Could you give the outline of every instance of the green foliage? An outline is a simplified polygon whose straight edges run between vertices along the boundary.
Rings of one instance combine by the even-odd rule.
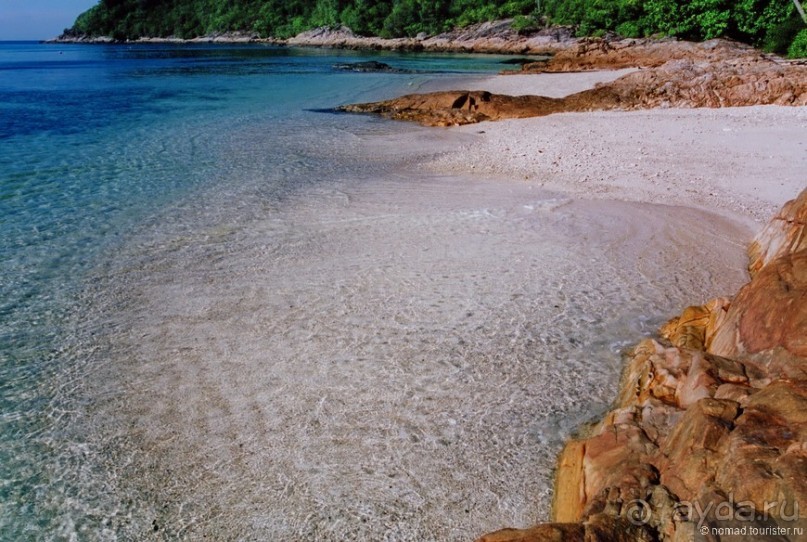
[[[639,23],[636,21],[626,21],[616,26],[615,30],[618,35],[623,37],[630,38],[636,38],[641,37],[642,33]]]
[[[689,15],[684,25],[693,32],[692,37],[697,37],[705,39],[711,39],[722,36],[727,34],[731,19],[731,13],[728,9],[724,9],[724,0],[694,0],[686,7],[685,12]]]
[[[310,26],[316,27],[320,27],[324,26],[333,27],[337,26],[339,21],[339,10],[337,0],[317,0],[309,21]]]
[[[306,24],[306,20],[303,16],[298,16],[293,18],[287,23],[277,27],[274,32],[274,36],[280,38],[287,38],[292,37],[302,32],[311,28],[310,26]]]
[[[416,10],[415,0],[396,0],[393,5],[391,13],[385,18],[381,35],[384,37],[390,37],[407,35],[411,35],[414,29],[410,29],[415,18]]]
[[[788,57],[793,58],[807,58],[807,29],[802,29],[796,36],[792,42],[788,50]]]
[[[764,43],[764,49],[768,51],[780,54],[788,53],[789,48],[801,30],[805,28],[804,22],[797,13],[778,25],[773,26],[766,32]]]
[[[314,27],[344,24],[358,34],[391,37],[416,35],[421,32],[432,35],[454,27],[503,18],[513,18],[513,28],[526,33],[537,27],[536,22],[546,16],[552,24],[574,25],[578,35],[600,35],[611,31],[627,37],[669,35],[692,39],[707,39],[724,36],[762,46],[771,51],[785,53],[803,26],[796,14],[792,0],[539,0],[446,0],[100,0],[99,4],[78,16],[72,31],[92,35],[108,35],[120,39],[148,36],[166,37],[170,36],[189,37],[227,31],[253,31],[262,36],[288,37]]]
[[[376,36],[382,34],[384,21],[390,13],[391,7],[388,2],[381,3],[377,3],[373,0],[355,0],[351,2],[348,2],[341,12],[340,17],[340,22],[351,29],[356,33],[361,35]]]
[[[537,20],[532,16],[516,15],[513,19],[511,26],[513,29],[519,33],[527,33],[537,29],[539,25]]]
[[[763,46],[767,35],[790,18],[794,10],[792,0],[559,0],[543,0],[543,14],[549,17],[551,23],[577,26],[578,35],[590,35],[605,31],[614,31],[623,36],[634,37],[654,35],[668,35],[697,40],[725,37]]]
[[[497,15],[496,7],[492,5],[481,5],[474,7],[469,5],[466,9],[461,8],[462,2],[454,9],[456,25],[462,27],[481,22],[490,21],[494,20]],[[470,2],[464,2],[466,4],[470,4]]]

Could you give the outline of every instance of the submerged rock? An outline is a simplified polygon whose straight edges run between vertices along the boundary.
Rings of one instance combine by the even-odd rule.
[[[537,60],[533,58],[515,57],[517,58],[512,58],[503,60],[499,63],[506,65],[515,65],[522,66],[536,63],[537,62],[546,62],[549,60],[549,56],[541,60]]]
[[[396,73],[411,73],[411,71],[393,67],[385,63],[377,61],[363,61],[365,62],[343,63],[338,63],[333,65],[333,68],[338,70],[360,72],[364,73],[369,72]]]
[[[726,510],[739,528],[783,526],[807,516],[798,506],[807,501],[807,273],[807,246],[803,243],[804,219],[807,214],[807,190],[785,207],[757,237],[749,249],[753,279],[731,300],[720,298],[688,309],[662,327],[660,340],[647,339],[636,346],[629,357],[614,406],[608,414],[581,437],[567,443],[558,460],[552,522],[524,530],[506,529],[479,538],[480,542],[539,542],[559,540],[647,540],[676,541],[691,540],[703,525],[726,519]]]

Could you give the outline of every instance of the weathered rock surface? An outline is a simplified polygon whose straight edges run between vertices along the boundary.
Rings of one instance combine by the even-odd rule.
[[[469,124],[489,120],[496,120],[544,115],[566,110],[563,100],[537,96],[514,96],[499,95],[481,91],[448,91],[431,93],[407,95],[387,101],[343,106],[337,109],[346,112],[379,114],[388,118],[415,121],[430,126],[445,126]]]
[[[760,56],[745,56],[737,59],[705,62],[690,59],[672,60],[658,67],[627,74],[614,82],[582,93],[582,101],[597,109],[617,108],[622,109],[640,109],[658,107],[730,107],[773,104],[780,105],[807,105],[807,66],[781,64]]]
[[[545,61],[522,65],[522,73],[567,72],[603,69],[618,69],[630,67],[651,68],[660,66],[672,60],[686,60],[696,62],[720,62],[745,57],[774,59],[775,57],[763,54],[747,45],[723,39],[716,39],[700,43],[681,41],[671,38],[658,40],[654,39],[621,39],[583,38],[574,42],[564,41],[547,47],[545,51],[552,55]]]
[[[590,59],[595,64],[603,59],[611,67],[654,65],[650,68],[628,74],[612,82],[559,99],[536,96],[507,96],[481,92],[456,91],[404,96],[383,102],[343,106],[342,111],[375,113],[395,119],[416,121],[428,126],[445,126],[475,123],[483,121],[540,116],[561,112],[601,110],[629,110],[662,107],[690,108],[697,107],[730,107],[772,104],[783,105],[807,105],[807,66],[779,62],[752,49],[722,40],[715,40],[701,44],[667,42],[621,49],[634,52],[621,54],[617,63],[609,50]],[[586,53],[572,65],[562,59],[560,52],[547,64],[568,69],[590,68],[584,61],[589,58]],[[668,60],[660,64],[665,53]]]
[[[798,252],[807,248],[807,194],[802,193],[798,198],[787,204],[783,208],[771,221],[763,231],[758,235],[749,248],[750,261],[749,270],[752,276],[771,261],[785,254]]]
[[[732,517],[736,527],[782,526],[807,516],[807,510],[797,507],[807,501],[807,269],[807,248],[804,241],[804,218],[807,214],[807,189],[796,200],[789,202],[759,235],[749,249],[753,279],[731,300],[721,298],[688,309],[662,327],[659,340],[645,339],[630,353],[614,407],[602,420],[566,445],[558,461],[552,522],[524,530],[506,529],[479,538],[480,542],[540,542],[554,540],[650,540],[675,541],[692,540],[701,524]]]
[[[781,255],[758,271],[751,283],[740,290],[726,316],[724,324],[716,331],[710,349],[719,355],[752,361],[764,369],[770,378],[807,379],[807,250]]]

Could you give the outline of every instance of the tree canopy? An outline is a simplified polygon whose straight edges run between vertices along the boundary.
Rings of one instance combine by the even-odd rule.
[[[254,32],[263,37],[288,37],[313,27],[346,25],[359,34],[386,37],[414,36],[422,32],[432,34],[482,21],[515,17],[517,28],[526,29],[545,23],[575,26],[579,35],[595,35],[612,32],[628,37],[666,35],[698,40],[716,37],[730,37],[778,52],[785,52],[804,26],[791,0],[394,0],[390,2],[375,0],[101,0],[98,4],[78,17],[71,31],[92,36],[110,36],[116,39],[175,36],[185,38],[230,31]]]

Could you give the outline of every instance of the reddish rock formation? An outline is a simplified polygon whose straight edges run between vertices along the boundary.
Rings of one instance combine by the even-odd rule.
[[[545,115],[568,110],[562,100],[537,96],[512,96],[498,95],[482,91],[448,91],[423,94],[407,95],[387,101],[343,106],[337,109],[348,112],[379,114],[388,118],[415,121],[430,126],[447,126],[477,123],[486,120],[497,120]]]
[[[715,335],[710,349],[720,355],[747,360],[763,367],[771,378],[807,379],[807,251],[803,250],[796,253],[783,255],[772,261],[756,273],[752,282],[740,290],[726,316],[725,322]]]
[[[784,254],[798,252],[807,248],[807,194],[803,193],[796,199],[786,204],[752,243],[749,249],[750,260],[749,271],[753,276],[769,262]]]
[[[536,96],[507,96],[481,92],[455,91],[409,95],[381,102],[344,106],[338,109],[351,112],[375,113],[394,119],[416,121],[429,126],[445,126],[475,123],[483,121],[540,116],[561,112],[601,110],[628,110],[661,107],[720,107],[774,104],[783,105],[807,105],[807,66],[778,62],[751,49],[719,40],[702,44],[668,42],[626,49],[651,51],[652,55],[625,53],[618,63],[606,53],[592,57],[592,63],[601,61],[613,68],[649,64],[655,67],[628,74],[612,82],[559,99]],[[548,65],[570,69],[568,62],[558,61],[560,52]],[[588,57],[583,55],[572,67],[581,68]],[[672,59],[660,64],[664,54]]]
[[[786,204],[749,246],[751,282],[740,290],[728,311],[721,326],[713,334],[710,350],[718,355],[746,360],[757,364],[772,378],[807,379],[807,230],[807,190],[797,198]]]
[[[698,307],[689,307],[661,328],[661,340],[647,339],[632,349],[613,409],[597,424],[587,429],[584,436],[567,443],[559,459],[551,523],[524,530],[507,529],[479,538],[480,542],[540,542],[554,540],[614,541],[629,540],[691,541],[702,526],[731,516],[736,527],[791,525],[794,520],[807,517],[807,345],[807,248],[804,241],[804,219],[807,214],[807,190],[785,207],[757,237],[749,250],[753,278],[732,301],[720,298]]]
[[[747,45],[722,39],[716,39],[700,43],[681,41],[671,38],[659,40],[651,39],[626,39],[618,40],[598,38],[583,38],[574,42],[568,42],[547,47],[545,51],[550,57],[545,61],[522,64],[522,73],[567,72],[635,67],[648,68],[658,67],[672,60],[685,60],[702,63],[720,62],[742,58],[749,60],[767,59],[774,60],[772,56],[763,54]]]
[[[591,109],[640,109],[658,107],[690,108],[695,107],[730,107],[773,104],[782,105],[807,105],[807,66],[780,64],[762,57],[751,56],[736,59],[711,62],[700,62],[692,59],[672,60],[658,67],[628,74],[613,82],[569,97],[572,101],[581,101]]]

